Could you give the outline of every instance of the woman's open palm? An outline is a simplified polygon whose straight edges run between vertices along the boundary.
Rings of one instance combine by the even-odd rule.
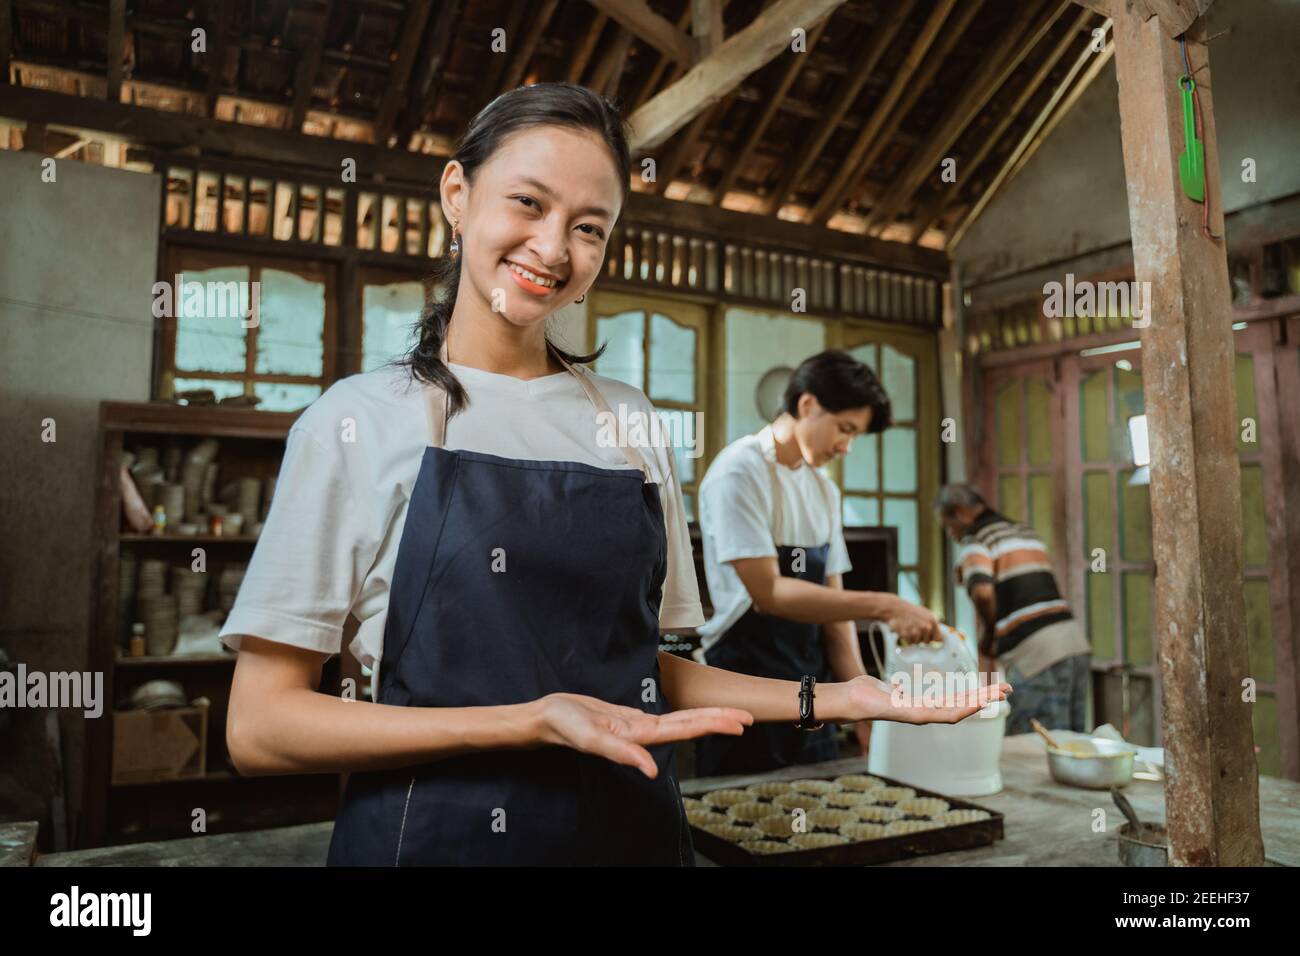
[[[658,767],[646,747],[654,745],[696,738],[717,733],[739,735],[754,721],[750,712],[730,707],[711,707],[677,710],[660,715],[650,714],[636,708],[612,704],[590,696],[556,692],[543,698],[543,720],[545,741],[606,758],[618,763],[636,767],[652,779],[657,776]]]
[[[906,693],[900,681],[889,684],[867,674],[853,679],[848,684],[850,707],[853,712],[852,720],[877,719],[916,724],[933,723],[955,723],[978,712],[987,704],[1004,699],[1013,689],[1007,682],[982,686],[975,691],[958,690],[951,694],[941,693],[936,700],[919,688],[910,694]]]

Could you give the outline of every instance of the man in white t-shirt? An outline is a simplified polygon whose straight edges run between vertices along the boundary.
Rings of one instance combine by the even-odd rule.
[[[700,484],[699,496],[705,572],[715,614],[699,631],[703,644],[696,658],[710,665],[756,676],[798,681],[807,676],[816,681],[847,680],[865,673],[854,620],[883,619],[905,641],[939,636],[935,615],[892,594],[843,590],[842,575],[852,568],[843,537],[839,489],[817,469],[848,452],[855,435],[881,432],[892,422],[889,399],[872,371],[843,351],[828,350],[806,360],[793,372],[777,419],[757,433],[740,438],[719,453]],[[765,723],[749,727],[742,737],[711,736],[698,741],[697,772],[702,776],[755,772],[838,757],[834,726],[809,731],[785,724]],[[864,721],[854,725],[864,755],[868,750],[870,725]]]

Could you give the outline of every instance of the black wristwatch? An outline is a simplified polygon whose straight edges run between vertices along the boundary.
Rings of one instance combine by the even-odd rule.
[[[800,716],[796,728],[807,731],[815,731],[821,729],[824,725],[820,722],[816,722],[814,711],[814,695],[815,678],[811,675],[804,675],[801,679],[799,694],[799,712]]]

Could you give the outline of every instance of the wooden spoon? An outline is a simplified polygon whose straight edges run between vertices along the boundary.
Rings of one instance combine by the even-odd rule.
[[[1059,751],[1065,749],[1054,740],[1046,729],[1037,719],[1031,718],[1031,727],[1037,733],[1046,741],[1051,748]]]

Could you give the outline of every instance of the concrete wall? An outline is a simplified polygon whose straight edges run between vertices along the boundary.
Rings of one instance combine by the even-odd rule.
[[[152,354],[151,288],[156,273],[160,186],[158,176],[110,169],[64,160],[55,164],[55,182],[42,182],[42,156],[0,150],[0,420],[0,645],[12,660],[43,671],[82,671],[86,668],[94,567],[92,540],[97,460],[96,427],[100,400],[147,400]],[[46,741],[45,713],[15,709],[0,736],[0,819],[42,819],[41,847],[51,848],[46,801],[55,795],[58,763]],[[85,719],[81,711],[61,710],[62,755],[69,807],[79,807]],[[55,442],[42,442],[42,420],[55,422]],[[110,720],[111,702],[105,701],[103,720]]]
[[[1118,90],[1113,59],[1016,177],[1004,185],[953,252],[969,288],[991,278],[1065,260],[1130,241],[1118,104]],[[1295,68],[1300,42],[1300,4],[1293,0],[1221,0],[1210,9],[1208,35],[1222,34],[1210,42],[1210,63],[1222,182],[1211,194],[1227,213],[1300,192],[1300,73]],[[1241,182],[1242,159],[1256,160],[1256,183]]]

